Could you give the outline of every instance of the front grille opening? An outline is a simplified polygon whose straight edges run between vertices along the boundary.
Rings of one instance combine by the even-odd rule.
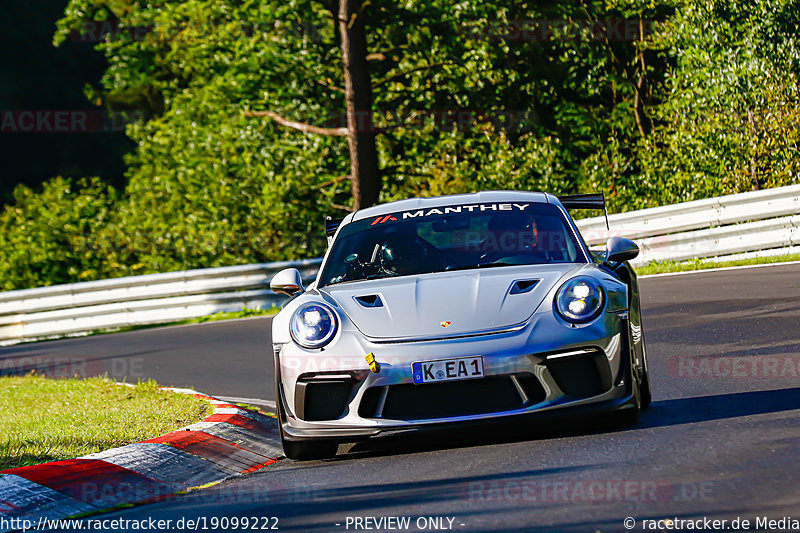
[[[589,353],[546,360],[545,364],[559,388],[567,395],[577,397],[587,397],[599,395],[610,390],[612,383],[611,369],[605,355],[600,349]]]
[[[338,380],[317,380],[301,381],[297,382],[295,398],[295,413],[301,420],[313,421],[335,420],[345,416],[347,407],[352,398],[356,379]]]
[[[528,399],[525,405],[532,405],[545,400],[547,394],[540,381],[531,373],[522,373],[516,375],[516,377]]]
[[[414,420],[456,417],[516,410],[543,400],[546,393],[536,377],[529,372],[515,375],[527,398],[526,402],[510,376],[492,376],[479,379],[427,384],[408,384],[389,386],[381,414],[377,412],[383,387],[373,387],[364,392],[359,408],[359,416],[366,418],[380,418],[400,420]]]
[[[376,416],[379,401],[382,387],[371,387],[366,390],[362,397],[359,407],[358,413],[361,418],[372,418]]]

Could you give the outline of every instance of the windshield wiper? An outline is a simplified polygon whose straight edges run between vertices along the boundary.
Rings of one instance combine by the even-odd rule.
[[[485,263],[470,265],[462,266],[451,268],[446,269],[447,272],[463,270],[472,269],[488,268],[506,266],[515,266],[514,264],[501,261],[497,262]]]
[[[382,272],[380,273],[376,273],[367,275],[361,278],[363,280],[382,279],[399,276],[395,273],[386,273]]]

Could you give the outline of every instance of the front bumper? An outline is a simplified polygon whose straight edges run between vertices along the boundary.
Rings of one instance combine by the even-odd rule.
[[[283,428],[286,439],[328,438],[355,440],[383,434],[532,415],[549,416],[579,411],[612,410],[628,405],[632,390],[626,380],[628,366],[627,323],[623,313],[607,313],[589,325],[574,327],[567,325],[551,314],[539,313],[517,331],[447,340],[412,342],[380,342],[355,334],[343,334],[330,349],[310,351],[288,342],[276,350],[276,369],[281,397]],[[435,384],[414,385],[411,366],[415,362],[479,355],[483,357],[485,378]],[[372,373],[363,357],[371,351],[382,367],[378,373]]]

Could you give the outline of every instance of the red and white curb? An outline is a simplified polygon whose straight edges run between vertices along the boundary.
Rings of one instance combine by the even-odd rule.
[[[35,524],[42,518],[56,519],[109,509],[120,505],[155,501],[185,490],[219,482],[256,471],[279,460],[282,455],[277,420],[188,389],[164,388],[177,393],[190,394],[214,404],[214,412],[203,421],[154,439],[77,458],[0,471],[0,518],[28,520]]]

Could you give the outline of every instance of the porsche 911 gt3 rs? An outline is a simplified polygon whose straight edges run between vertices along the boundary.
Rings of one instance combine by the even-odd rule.
[[[604,207],[599,196],[557,197],[547,193],[494,191],[469,194],[404,200],[364,209],[328,224],[329,246],[315,280],[305,289],[298,270],[286,269],[272,278],[271,289],[292,296],[272,322],[278,414],[285,454],[294,460],[335,456],[338,444],[388,433],[517,417],[529,424],[545,413],[612,412],[633,423],[651,399],[641,319],[637,278],[628,261],[639,253],[635,243],[617,236],[609,239],[604,254],[589,250],[566,208]]]

